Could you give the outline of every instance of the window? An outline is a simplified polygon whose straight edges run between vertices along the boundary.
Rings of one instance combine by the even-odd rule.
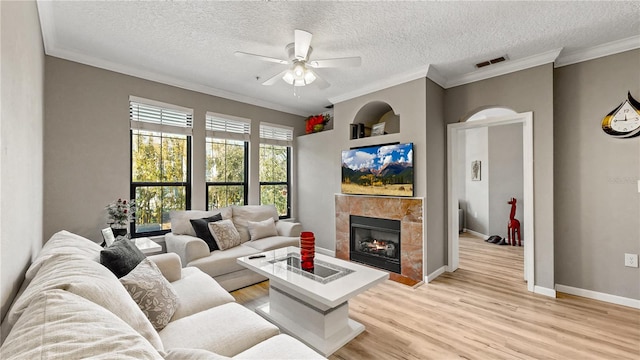
[[[274,204],[276,207],[281,218],[290,217],[290,170],[291,148],[293,141],[293,132],[291,128],[262,123],[260,126],[260,163],[259,171],[260,181],[260,204]]]
[[[130,97],[131,171],[131,198],[136,200],[137,207],[131,233],[135,236],[161,235],[170,231],[169,211],[190,209],[191,188],[190,165],[192,122],[192,110],[144,99]]]
[[[207,193],[206,206],[208,210],[233,205],[243,205],[247,204],[248,189],[247,185],[248,171],[248,151],[250,131],[250,120],[210,113],[206,115],[206,185]]]

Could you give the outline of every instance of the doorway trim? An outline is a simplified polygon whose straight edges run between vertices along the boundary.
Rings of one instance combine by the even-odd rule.
[[[524,246],[524,279],[527,283],[527,290],[534,293],[535,277],[534,261],[535,257],[534,216],[534,210],[533,157],[533,112],[526,112],[512,115],[490,118],[468,122],[447,124],[447,175],[448,197],[448,264],[445,271],[452,272],[458,269],[459,263],[458,210],[458,191],[456,187],[458,176],[458,167],[456,163],[458,156],[458,132],[468,129],[523,123],[523,216],[525,225],[523,230]]]

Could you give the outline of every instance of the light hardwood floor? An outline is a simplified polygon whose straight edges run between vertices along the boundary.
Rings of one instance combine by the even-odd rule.
[[[460,267],[455,273],[445,273],[432,282],[414,289],[392,281],[387,281],[350,300],[350,316],[366,326],[365,332],[330,356],[331,360],[350,359],[640,359],[640,310],[559,293],[556,299],[528,292],[523,277],[523,248],[489,244],[477,238],[460,236]],[[268,283],[264,282],[232,293],[240,303],[252,308],[267,301]]]

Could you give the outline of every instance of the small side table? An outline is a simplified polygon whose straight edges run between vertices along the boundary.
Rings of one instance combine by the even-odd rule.
[[[140,249],[143,254],[147,255],[155,253],[162,251],[162,247],[158,244],[149,238],[147,237],[139,237],[141,238],[136,238],[132,239],[136,246]]]

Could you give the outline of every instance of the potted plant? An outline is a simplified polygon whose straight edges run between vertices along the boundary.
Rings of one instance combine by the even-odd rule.
[[[320,115],[309,116],[306,120],[305,118],[306,123],[306,127],[305,129],[307,134],[323,131],[325,126],[332,118],[330,114],[318,114]]]
[[[132,213],[135,212],[135,205],[134,201],[129,201],[120,198],[110,203],[106,207],[108,218],[108,222],[107,222],[112,229],[115,236],[125,236],[128,231],[128,224],[133,218]]]

